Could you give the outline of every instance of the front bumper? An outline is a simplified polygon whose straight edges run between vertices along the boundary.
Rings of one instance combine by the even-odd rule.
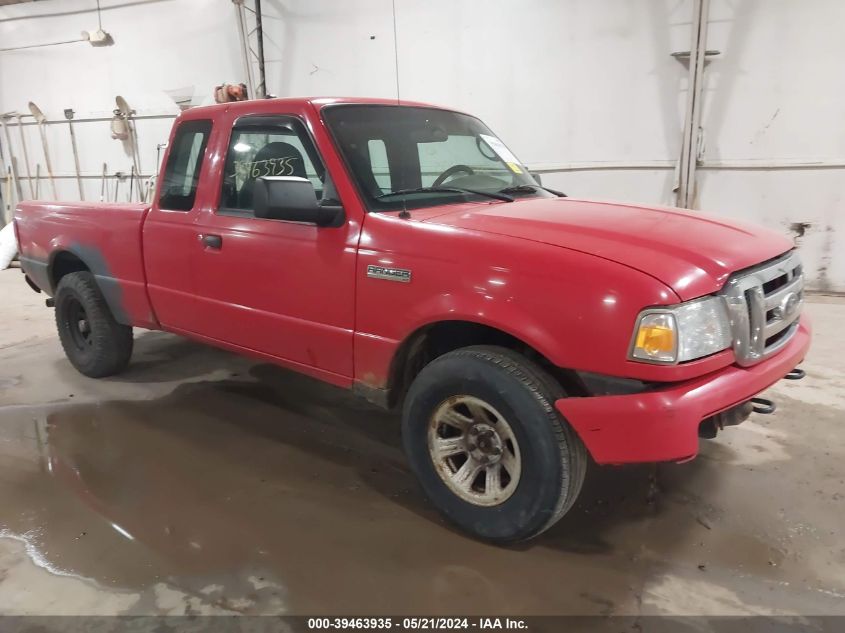
[[[748,400],[781,379],[803,360],[810,344],[811,330],[807,316],[802,316],[797,332],[780,352],[759,364],[745,368],[734,365],[704,376],[658,389],[635,394],[557,399],[555,406],[576,431],[595,461],[600,464],[671,461],[681,461],[694,457],[698,451],[698,427],[704,419]]]

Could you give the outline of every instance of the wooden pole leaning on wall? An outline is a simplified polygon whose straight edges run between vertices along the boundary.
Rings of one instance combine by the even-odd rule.
[[[77,182],[80,199],[81,202],[85,200],[80,167],[78,151],[72,120],[74,116],[74,111],[72,108],[64,109],[64,115],[67,121],[69,130],[73,155]]]
[[[39,133],[41,138],[42,148],[46,168],[50,184],[53,201],[58,199],[50,155],[46,131],[44,124],[46,121],[46,117],[40,109],[34,102],[31,101],[27,104],[33,117],[38,125]]]
[[[8,166],[5,181],[4,199],[3,218],[4,225],[11,221],[13,213],[12,210],[12,184],[13,180],[11,166]]]
[[[24,199],[22,188],[19,177],[18,177],[16,160],[12,151],[11,137],[8,128],[8,116],[4,115],[0,117],[0,124],[3,128],[5,140],[5,150],[8,162],[8,166],[10,170],[10,176],[18,202]]]
[[[22,148],[24,163],[24,168],[26,173],[27,185],[29,192],[31,198],[35,197],[35,191],[33,185],[33,180],[30,168],[27,145],[22,124],[22,115],[17,112],[16,116],[19,132],[21,148]]]

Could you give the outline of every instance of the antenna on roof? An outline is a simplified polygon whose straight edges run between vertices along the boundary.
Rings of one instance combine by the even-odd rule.
[[[411,216],[407,208],[407,203],[406,201],[407,193],[402,195],[403,209],[399,212],[398,217],[401,219],[410,219]]]
[[[394,54],[396,89],[396,96],[397,106],[400,102],[399,66],[398,45],[397,33],[396,12],[395,0],[391,0],[392,8],[393,33],[394,43]]]

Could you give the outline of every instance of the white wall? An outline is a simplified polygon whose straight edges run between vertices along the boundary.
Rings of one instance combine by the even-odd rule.
[[[395,49],[393,0],[263,0],[268,90],[278,95],[340,95],[396,97],[398,83],[400,97],[446,104],[478,114],[531,166],[561,172],[545,173],[544,182],[575,195],[667,204],[673,202],[674,163],[679,153],[687,81],[686,68],[669,53],[690,48],[691,0],[395,0]],[[767,224],[789,234],[792,223],[810,224],[800,242],[815,287],[845,292],[845,213],[842,196],[845,153],[845,93],[840,66],[845,56],[845,4],[838,0],[711,0],[708,47],[722,51],[706,68],[703,119],[706,144],[698,191],[699,207]],[[114,95],[121,94],[141,113],[176,112],[164,90],[192,84],[207,103],[214,83],[242,79],[234,6],[227,0],[162,0],[143,3],[103,0],[103,27],[114,36],[115,46],[97,49],[81,44],[0,54],[0,111],[25,110],[27,100],[35,100],[51,118],[60,118],[63,107],[73,106],[78,116],[109,115]],[[97,27],[90,0],[47,0],[0,8],[0,47],[63,39]],[[84,172],[99,174],[104,161],[127,172],[131,162],[104,123],[78,127]],[[155,143],[165,141],[168,122],[139,122],[143,169],[148,172],[155,161]],[[63,158],[56,171],[72,173],[65,125],[51,127],[51,142]],[[790,165],[810,160],[840,167],[773,169],[764,165]],[[29,128],[30,160],[40,151],[36,129]],[[10,21],[6,18],[47,13],[69,14]],[[99,197],[99,180],[90,181],[90,197]],[[63,195],[75,196],[75,183],[67,181]]]
[[[50,120],[64,120],[63,109],[74,108],[76,118],[112,117],[116,95],[122,95],[139,115],[179,113],[166,90],[195,86],[201,103],[212,103],[211,86],[239,75],[241,66],[232,4],[219,0],[101,0],[103,29],[113,35],[114,46],[96,48],[85,42],[0,53],[0,112],[16,111],[28,114],[27,102],[34,101]],[[0,7],[0,48],[67,40],[80,37],[80,32],[97,30],[96,4],[90,0],[50,0]],[[107,162],[109,174],[118,171],[129,173],[132,162],[128,149],[120,141],[111,139],[108,121],[103,123],[79,123],[74,126],[83,174],[98,177],[84,181],[86,199],[100,199],[102,164]],[[167,120],[138,121],[137,127],[141,151],[140,170],[148,174],[155,170],[156,144],[166,142],[171,122]],[[67,124],[46,126],[54,173],[65,175],[75,174]],[[40,138],[36,126],[24,128],[33,177],[37,160],[45,173]],[[59,198],[78,199],[76,180],[60,179]],[[17,128],[10,126],[14,152],[20,162],[19,174],[26,175]],[[126,200],[128,181],[120,185],[120,200]],[[42,196],[50,191],[45,180],[41,185]],[[22,187],[29,198],[26,184]]]
[[[681,66],[667,53],[688,46],[691,2],[672,0],[566,0],[461,0],[396,0],[397,56],[393,47],[392,0],[356,0],[340,3],[329,0],[293,1],[265,0],[263,4],[273,41],[266,45],[268,89],[279,96],[306,94],[342,94],[396,97],[396,63],[401,98],[445,104],[472,112],[487,122],[525,162],[545,168],[567,163],[672,161],[680,152],[680,130],[683,124],[682,89],[687,77]],[[672,169],[619,174],[548,175],[546,182],[577,194],[671,203]]]
[[[815,162],[839,167],[823,168],[731,170],[706,170],[699,179],[700,207],[763,223],[789,233],[794,222],[810,225],[799,240],[806,266],[816,289],[845,291],[845,76],[842,66],[845,55],[845,3],[840,0],[741,0],[713,0],[708,47],[724,52],[708,68],[705,105],[702,123],[706,132],[705,161],[727,161],[738,164],[764,163],[789,165],[804,162]]]

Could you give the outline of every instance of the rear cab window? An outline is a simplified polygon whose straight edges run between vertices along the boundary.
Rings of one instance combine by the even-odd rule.
[[[175,133],[164,171],[159,200],[159,207],[163,209],[186,212],[191,210],[194,206],[201,167],[212,126],[211,120],[192,120],[181,123]]]

